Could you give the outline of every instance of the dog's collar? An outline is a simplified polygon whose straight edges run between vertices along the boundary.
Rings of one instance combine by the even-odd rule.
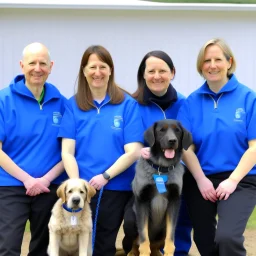
[[[160,166],[153,163],[151,160],[147,159],[146,161],[150,164],[149,165],[155,169],[160,173],[166,173],[174,169],[175,167],[175,165],[171,165],[167,167]]]
[[[62,204],[62,206],[66,211],[71,212],[79,212],[83,209],[81,208],[77,208],[79,209],[74,210],[71,208],[67,207],[67,205],[66,204]]]

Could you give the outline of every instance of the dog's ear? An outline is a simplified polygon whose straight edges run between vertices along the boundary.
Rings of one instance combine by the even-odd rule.
[[[83,181],[85,182],[85,186],[87,190],[87,198],[86,198],[88,203],[92,202],[91,201],[91,199],[96,193],[96,191],[94,187],[90,185],[87,181]]]
[[[181,125],[181,123],[179,123],[179,125],[181,128],[183,133],[182,140],[182,148],[186,150],[189,148],[189,147],[193,142],[192,136],[190,132]]]
[[[144,132],[144,139],[148,144],[151,148],[155,143],[155,128],[157,124],[157,122],[155,123]]]
[[[62,199],[63,203],[67,202],[66,201],[66,189],[67,181],[66,181],[60,185],[57,190],[57,196]]]

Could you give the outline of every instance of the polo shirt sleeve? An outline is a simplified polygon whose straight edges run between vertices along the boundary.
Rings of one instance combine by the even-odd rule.
[[[189,112],[189,105],[187,100],[186,99],[184,103],[180,108],[177,116],[177,120],[181,122],[182,126],[188,130],[188,131],[192,132],[192,129],[190,120],[189,115],[190,117]]]
[[[249,100],[247,98],[246,100],[248,104],[246,112],[247,112],[246,116],[247,134],[248,140],[251,140],[256,139],[256,95],[254,94],[252,95],[254,95],[253,99],[252,99],[249,104]]]
[[[143,143],[143,132],[144,132],[142,120],[139,110],[139,107],[137,102],[136,101],[132,101],[126,109],[124,127],[124,144],[126,144],[134,142],[139,142]]]
[[[6,136],[5,130],[4,126],[5,128],[4,122],[5,124],[4,119],[4,112],[3,114],[4,110],[3,104],[4,103],[0,102],[0,141],[4,142],[2,141],[4,141]]]
[[[75,141],[76,135],[75,119],[74,115],[70,100],[68,102],[65,106],[65,111],[62,119],[61,124],[59,129],[58,138],[65,138],[74,139]]]

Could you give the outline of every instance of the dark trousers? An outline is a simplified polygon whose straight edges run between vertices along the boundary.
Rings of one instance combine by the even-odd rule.
[[[185,202],[183,196],[182,198],[181,205],[177,224],[175,232],[175,237],[174,241],[175,245],[175,251],[174,256],[187,256],[191,246],[191,235],[192,225],[190,220]],[[124,232],[125,236],[122,242],[124,251],[128,254],[132,248],[133,241],[137,238],[138,234],[136,222],[136,217],[134,212],[132,208],[134,202],[134,198],[133,196],[127,205],[126,204],[124,219]]]
[[[116,239],[119,229],[123,220],[124,214],[124,209],[126,205],[130,199],[132,195],[132,191],[116,191],[104,190],[101,198],[99,203],[99,207],[97,207],[98,202],[99,192],[92,198],[91,205],[93,220],[94,221],[96,211],[98,211],[98,214],[96,228],[95,244],[94,245],[93,256],[114,256],[116,252],[116,246],[115,248]],[[95,228],[93,225],[93,233]]]
[[[254,209],[256,202],[256,176],[246,176],[238,185],[236,189],[227,200],[221,200],[214,203],[203,199],[195,181],[192,175],[187,171],[184,176],[184,194],[188,207],[189,214],[191,219],[194,231],[194,240],[201,255],[204,256],[246,256],[246,251],[243,245],[244,239],[243,235],[246,225],[251,214]],[[207,176],[212,181],[215,188],[217,188],[220,182],[226,179],[230,176],[230,172],[218,174]],[[218,221],[217,223],[216,216],[218,214]]]
[[[0,256],[20,256],[23,237],[25,226],[28,219],[30,222],[31,238],[28,256],[47,256],[47,249],[49,242],[49,237],[48,224],[50,217],[52,208],[57,199],[56,190],[58,185],[51,185],[49,188],[51,193],[44,193],[34,197],[27,196],[25,188],[20,186],[13,186],[9,187],[5,186],[0,186]]]

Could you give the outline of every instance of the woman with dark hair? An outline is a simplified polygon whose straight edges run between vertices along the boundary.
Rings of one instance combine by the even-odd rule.
[[[123,218],[124,207],[132,196],[131,187],[131,182],[134,176],[134,162],[139,158],[143,140],[142,138],[143,130],[137,102],[131,96],[126,93],[115,83],[114,76],[114,65],[110,54],[104,47],[96,45],[90,47],[84,52],[79,69],[78,82],[78,89],[76,95],[71,98],[65,112],[58,136],[62,138],[62,157],[65,169],[70,178],[75,178],[79,177],[89,181],[90,184],[98,191],[95,197],[92,198],[91,206],[94,219],[96,211],[98,213],[96,229],[96,233],[93,256],[114,256],[116,251],[115,246],[116,237]],[[104,187],[99,206],[97,206],[99,196],[101,188]]]
[[[133,97],[138,101],[143,124],[144,131],[148,128],[155,122],[164,119],[176,119],[179,109],[185,100],[185,97],[175,90],[171,83],[175,75],[176,71],[172,60],[169,55],[162,51],[151,51],[144,56],[139,66],[137,76],[138,87]],[[175,245],[176,247],[175,256],[182,256],[187,255],[191,246],[191,229],[192,229],[185,205],[183,202],[181,205],[180,214],[175,235]],[[132,198],[126,207],[124,222],[124,228],[125,236],[123,240],[123,247],[126,253],[130,253],[133,242],[137,236],[137,230],[135,218],[135,215],[132,208],[133,202]],[[143,148],[142,152],[142,156],[146,158],[150,155],[149,148]]]

